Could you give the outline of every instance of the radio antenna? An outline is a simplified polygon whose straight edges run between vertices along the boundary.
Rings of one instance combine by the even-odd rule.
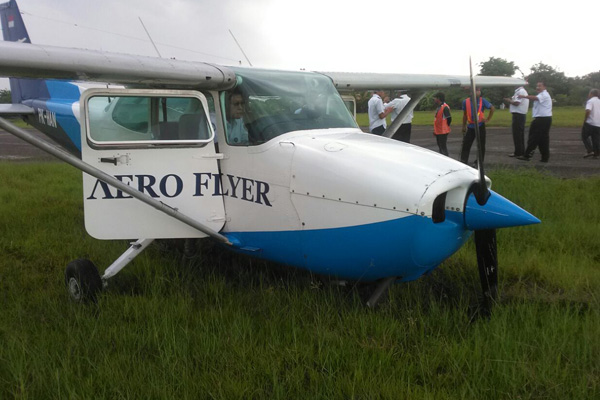
[[[228,29],[230,34],[241,51],[249,65],[252,67],[253,66],[243,49],[230,29]]]
[[[159,57],[159,58],[163,58],[162,57],[157,47],[151,37],[142,20],[141,17],[138,16],[138,18],[147,35]]]

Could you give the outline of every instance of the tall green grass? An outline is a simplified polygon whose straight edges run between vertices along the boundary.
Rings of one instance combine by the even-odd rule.
[[[204,243],[193,258],[182,256],[179,242],[162,241],[152,246],[112,280],[96,306],[81,306],[69,302],[61,275],[67,262],[77,257],[89,257],[103,270],[127,248],[126,241],[102,242],[88,237],[83,226],[81,173],[63,164],[0,164],[0,399],[175,398],[374,399],[597,399],[600,394],[600,291],[599,178],[561,180],[530,171],[490,171],[494,189],[543,219],[541,225],[502,230],[498,233],[501,297],[490,319],[471,319],[480,289],[472,243],[468,244],[433,273],[412,283],[395,285],[377,310],[368,310],[360,303],[364,288],[329,286],[310,274],[227,253],[219,247]]]

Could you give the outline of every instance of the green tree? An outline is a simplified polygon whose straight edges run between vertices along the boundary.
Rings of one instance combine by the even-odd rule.
[[[479,64],[480,68],[480,75],[493,76],[505,76],[510,77],[514,75],[519,68],[512,61],[508,61],[502,58],[490,57],[488,61],[483,62]]]
[[[366,91],[362,92],[354,92],[354,96],[356,101],[357,113],[366,113],[368,110],[368,102],[371,97],[372,92]]]
[[[0,90],[0,104],[12,103],[11,97],[11,93],[10,90]]]
[[[589,85],[590,89],[595,88],[600,89],[600,71],[596,72],[595,72],[588,74],[581,78],[584,82],[588,87]]]
[[[553,99],[557,100],[557,106],[567,105],[571,105],[572,99],[570,96],[570,90],[575,82],[574,78],[567,78],[563,72],[558,72],[555,68],[541,62],[531,67],[531,72],[527,77],[531,92],[536,94],[535,87],[537,83],[541,81],[545,82],[548,91]]]
[[[590,90],[594,88],[600,89],[600,70],[586,75],[582,77],[578,77],[574,78],[570,89],[570,93],[569,100],[572,105],[583,105],[587,101],[588,95]]]
[[[519,68],[514,62],[506,60],[502,58],[490,57],[488,60],[479,64],[480,68],[480,75],[493,76],[503,76],[512,77]],[[510,97],[513,93],[513,89],[509,88],[489,88],[482,91],[482,95],[490,101],[494,106],[499,107],[505,97]]]

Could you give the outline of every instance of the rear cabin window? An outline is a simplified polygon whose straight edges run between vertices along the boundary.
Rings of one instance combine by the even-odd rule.
[[[213,134],[205,111],[200,99],[193,97],[170,97],[124,96],[114,97],[104,96],[93,96],[88,101],[88,116],[89,126],[88,137],[94,144],[122,144],[126,143],[137,144],[206,143],[212,140]]]

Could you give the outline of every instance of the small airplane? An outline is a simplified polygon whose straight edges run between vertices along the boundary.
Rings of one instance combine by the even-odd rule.
[[[346,73],[265,70],[32,44],[15,0],[0,5],[1,22],[5,41],[0,43],[0,75],[10,77],[13,104],[0,106],[0,115],[19,115],[61,146],[38,139],[0,117],[0,127],[85,172],[82,176],[86,232],[98,239],[138,239],[101,275],[91,260],[77,259],[66,266],[65,283],[74,301],[93,301],[106,283],[157,238],[212,238],[234,251],[345,280],[378,283],[367,305],[374,306],[391,283],[411,281],[428,274],[454,253],[474,234],[484,301],[489,307],[498,294],[496,229],[539,223],[538,219],[490,189],[491,181],[484,175],[483,164],[476,169],[430,150],[390,139],[405,114],[411,112],[427,91],[458,86],[513,86],[525,83],[519,79],[500,77],[434,75]],[[361,132],[341,95],[356,90],[408,88],[418,93],[381,137]]]

